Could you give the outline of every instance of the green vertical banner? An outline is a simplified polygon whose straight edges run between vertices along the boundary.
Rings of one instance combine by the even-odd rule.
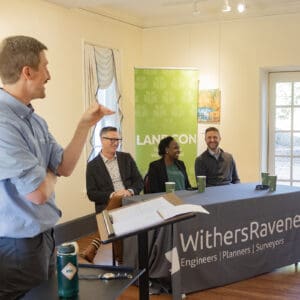
[[[197,107],[199,71],[194,69],[135,69],[135,123],[136,145],[136,161],[140,171],[144,176],[147,172],[149,163],[160,158],[158,154],[158,145],[160,140],[169,135],[174,137],[179,144],[181,149],[180,160],[183,160],[186,166],[191,185],[195,185],[194,164],[197,152]]]

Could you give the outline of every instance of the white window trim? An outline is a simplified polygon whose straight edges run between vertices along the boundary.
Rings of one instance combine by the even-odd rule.
[[[275,126],[276,104],[275,106],[276,91],[275,87],[277,82],[299,82],[300,71],[294,71],[280,72],[269,72],[268,85],[269,100],[268,104],[268,122],[266,122],[268,125],[268,131],[268,165],[267,169],[271,174],[275,174],[275,146]],[[293,149],[294,145],[293,134],[291,134],[291,143],[290,164],[290,169],[289,180],[278,179],[284,182],[288,182],[292,185],[293,181],[299,182],[299,180],[294,180],[293,175],[293,158],[300,157],[296,155],[293,155]],[[299,130],[294,131],[293,124],[293,112],[291,115],[291,128],[285,131],[288,132],[299,132]],[[291,105],[286,107],[291,107],[292,111],[295,107],[292,102]],[[295,98],[293,94],[294,90],[292,90],[292,99]],[[285,132],[283,129],[282,132]]]

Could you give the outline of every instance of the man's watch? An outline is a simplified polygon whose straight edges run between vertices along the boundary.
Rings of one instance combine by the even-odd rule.
[[[102,274],[96,274],[84,275],[79,274],[79,279],[88,280],[104,280],[121,279],[131,279],[133,278],[132,274],[125,272],[114,272],[116,273],[111,272],[107,272]]]
[[[124,272],[120,272],[114,273],[110,272],[112,273],[104,273],[101,277],[101,279],[109,280],[114,279],[131,279],[132,277],[132,275],[128,273]]]

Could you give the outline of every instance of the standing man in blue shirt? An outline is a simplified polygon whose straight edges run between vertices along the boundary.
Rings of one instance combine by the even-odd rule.
[[[13,36],[5,39],[0,45],[0,75],[3,85],[0,91],[0,234],[0,299],[10,300],[18,299],[30,289],[51,276],[55,268],[54,255],[55,244],[53,234],[53,228],[61,214],[55,203],[54,189],[58,176],[68,176],[72,173],[79,158],[90,128],[104,116],[113,112],[95,102],[83,115],[68,146],[64,149],[58,144],[48,130],[47,123],[35,113],[31,104],[32,100],[45,97],[45,85],[50,78],[45,51],[47,47],[34,38],[23,36]]]

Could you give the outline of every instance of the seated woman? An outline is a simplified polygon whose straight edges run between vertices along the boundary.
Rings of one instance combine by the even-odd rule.
[[[183,161],[179,160],[180,148],[178,144],[173,137],[169,136],[160,141],[158,148],[158,153],[161,157],[161,159],[154,161],[149,164],[148,177],[149,193],[165,192],[165,182],[171,181],[175,183],[175,190],[183,190],[191,187],[187,174],[185,165]]]

